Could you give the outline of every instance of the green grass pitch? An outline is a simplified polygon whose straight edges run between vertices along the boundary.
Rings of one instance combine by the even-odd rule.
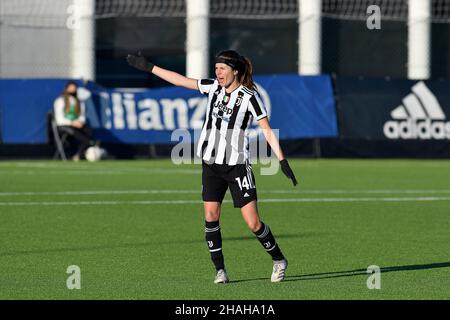
[[[223,205],[221,222],[225,260],[231,283],[224,285],[214,285],[214,271],[204,239],[204,222],[201,198],[201,173],[199,165],[174,166],[169,160],[114,161],[67,163],[52,161],[28,161],[0,162],[0,299],[310,299],[450,299],[450,161],[421,160],[318,160],[290,159],[291,165],[300,183],[296,188],[280,172],[273,176],[261,176],[259,166],[254,165],[261,218],[270,226],[289,261],[286,282],[275,284],[270,283],[271,259],[245,224],[238,209],[233,208],[228,194]],[[71,265],[78,265],[81,271],[81,290],[70,290],[66,287],[67,269]],[[381,267],[381,289],[369,290],[366,285],[370,275],[365,271],[370,264]]]

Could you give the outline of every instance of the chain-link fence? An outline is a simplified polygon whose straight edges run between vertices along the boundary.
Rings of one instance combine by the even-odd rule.
[[[0,0],[0,78],[47,77],[72,77],[74,65],[77,60],[74,56],[74,36],[78,19],[92,19],[95,23],[95,55],[96,79],[109,85],[129,86],[140,85],[163,85],[145,75],[134,73],[124,64],[123,57],[128,51],[141,49],[156,62],[183,73],[185,69],[186,21],[186,0],[96,0],[93,14],[85,16],[76,11],[75,2],[90,2],[95,0]],[[408,0],[322,0],[322,15],[310,18],[322,20],[321,61],[321,72],[352,76],[382,76],[407,77],[408,43]],[[298,66],[299,18],[299,0],[269,0],[235,1],[215,0],[210,2],[210,65],[215,52],[224,48],[233,48],[252,58],[256,73],[297,73]],[[431,76],[438,77],[450,75],[450,58],[448,52],[450,41],[450,0],[431,0]],[[377,5],[381,10],[381,30],[368,30],[366,26],[368,5]]]

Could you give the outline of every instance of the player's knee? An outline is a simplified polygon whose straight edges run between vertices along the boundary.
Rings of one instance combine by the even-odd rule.
[[[209,222],[216,221],[218,221],[220,217],[220,210],[206,210],[205,213],[205,220]]]
[[[258,231],[261,227],[261,223],[259,219],[251,221],[246,222],[248,223],[247,224],[250,230],[254,233]]]

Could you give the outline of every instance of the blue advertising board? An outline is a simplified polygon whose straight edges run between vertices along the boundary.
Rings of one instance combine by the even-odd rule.
[[[95,129],[95,135],[98,140],[109,143],[171,143],[171,134],[176,129],[198,130],[202,127],[206,112],[206,98],[197,91],[174,87],[132,90],[126,89],[111,89],[102,87],[92,82],[80,83],[78,95],[81,101],[86,107],[87,118],[90,126]],[[271,75],[255,77],[260,96],[268,112],[272,128],[279,129],[280,139],[290,139],[324,137],[336,137],[338,133],[335,106],[330,76]],[[47,143],[46,114],[52,109],[54,101],[61,93],[68,79],[34,79],[32,80],[0,80],[0,98],[1,126],[3,143],[16,144]],[[252,127],[256,128],[258,123],[254,122]]]

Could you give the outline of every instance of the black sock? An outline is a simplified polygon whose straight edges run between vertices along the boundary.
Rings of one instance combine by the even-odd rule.
[[[259,230],[255,232],[254,233],[265,249],[271,256],[274,261],[282,260],[285,258],[284,257],[269,227],[261,221],[261,226]]]
[[[220,227],[218,221],[209,222],[205,221],[205,238],[211,255],[211,259],[215,266],[216,270],[224,269],[224,258],[222,252],[222,241]]]

